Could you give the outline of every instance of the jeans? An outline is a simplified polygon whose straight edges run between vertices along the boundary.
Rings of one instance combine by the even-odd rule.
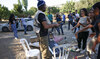
[[[22,25],[24,26],[24,34],[26,34],[27,29],[26,25]]]
[[[68,30],[70,30],[70,23],[73,27],[73,19],[72,21],[68,21]]]
[[[58,34],[60,34],[60,29],[61,29],[62,34],[64,34],[62,26],[64,25],[62,23],[60,23],[60,27],[56,28],[58,32]],[[60,29],[59,28],[60,28]]]
[[[17,38],[18,38],[17,31],[16,24],[11,24],[12,31],[14,32],[14,36]]]

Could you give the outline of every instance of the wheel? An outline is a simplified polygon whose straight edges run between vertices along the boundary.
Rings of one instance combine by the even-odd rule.
[[[33,29],[33,27],[29,25],[28,27],[27,25],[27,31],[32,31]]]
[[[3,27],[2,30],[4,32],[8,32],[10,30],[6,27]]]

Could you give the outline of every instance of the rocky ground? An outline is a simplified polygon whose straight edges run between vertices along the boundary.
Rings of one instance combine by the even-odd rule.
[[[20,40],[15,40],[13,36],[13,33],[11,32],[0,32],[0,59],[26,59],[25,54],[25,53],[22,46],[20,42]],[[67,25],[65,25],[63,26],[64,32],[65,35],[59,35],[62,36],[64,39],[58,43],[59,45],[66,44],[73,44],[71,45],[77,44],[76,40],[71,37],[74,37],[74,33],[70,30],[67,30]],[[28,35],[24,35],[24,32],[23,31],[19,31],[18,34],[19,38],[25,38],[29,41],[27,42],[30,42],[30,38],[31,36],[35,36],[35,33],[32,31],[28,31]],[[70,52],[68,59],[74,59],[76,55],[78,58],[79,59],[85,59],[86,55],[85,53],[81,54],[77,52]],[[58,36],[56,32],[55,35],[57,35]]]

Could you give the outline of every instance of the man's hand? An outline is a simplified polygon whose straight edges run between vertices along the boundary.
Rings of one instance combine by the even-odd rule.
[[[55,28],[56,27],[60,26],[60,24],[55,24]]]
[[[74,29],[75,28],[72,28],[72,32]]]

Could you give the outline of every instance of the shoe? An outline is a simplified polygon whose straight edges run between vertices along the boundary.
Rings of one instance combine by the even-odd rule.
[[[76,52],[78,52],[82,50],[78,48],[77,50],[76,48]]]
[[[15,41],[16,40],[19,38],[15,37]]]
[[[82,51],[79,52],[82,53],[86,52],[86,50],[82,50]]]
[[[64,34],[65,33],[61,34],[64,35]]]
[[[87,59],[91,59],[88,55],[86,58]]]

